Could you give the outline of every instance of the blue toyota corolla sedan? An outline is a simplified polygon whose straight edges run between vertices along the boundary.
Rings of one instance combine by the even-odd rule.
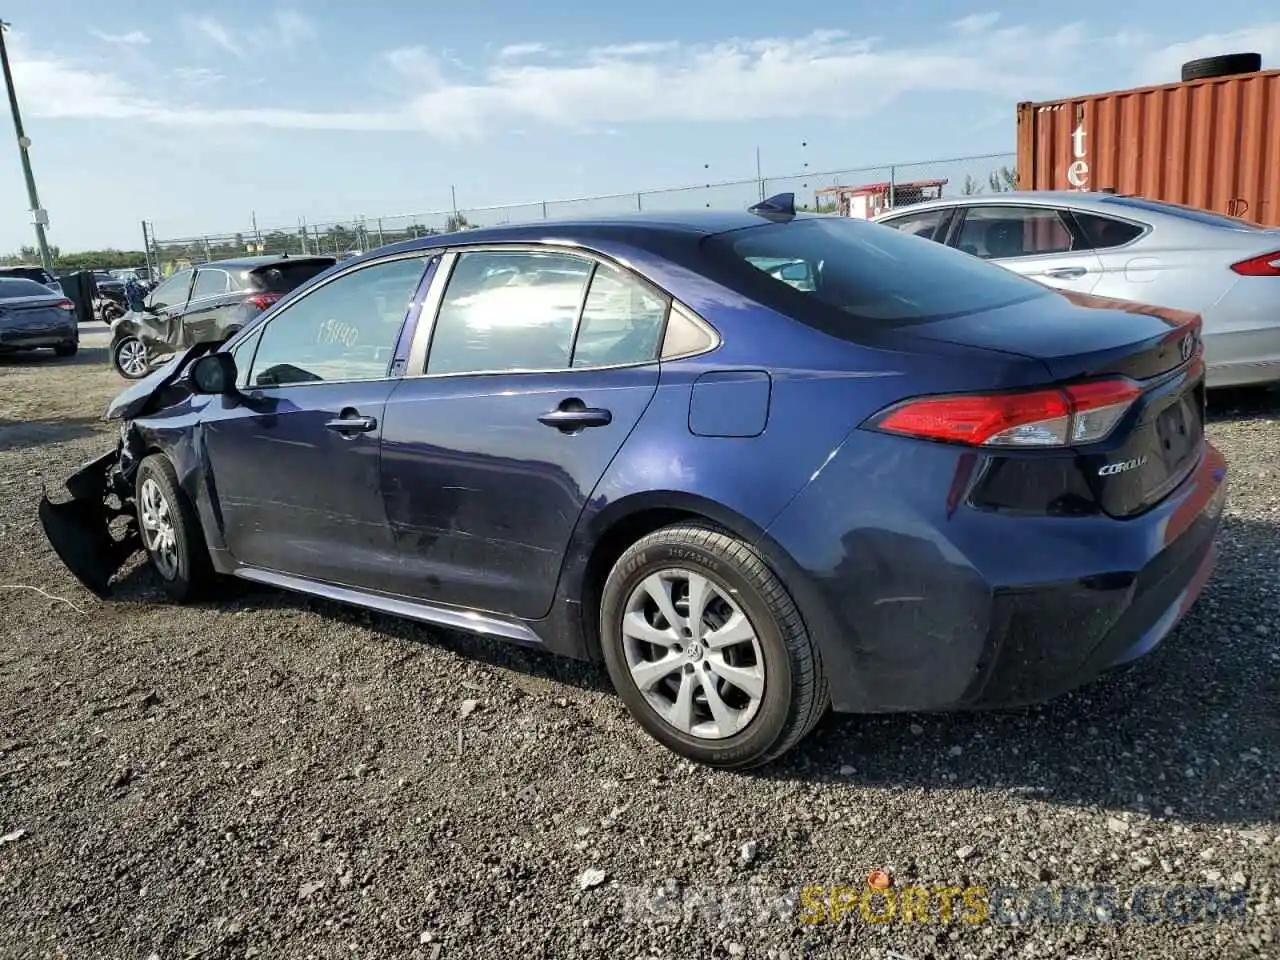
[[[1204,373],[1197,315],[1056,292],[958,251],[860,220],[796,214],[787,195],[745,211],[508,226],[410,241],[339,263],[220,343],[195,346],[120,395],[106,413],[120,424],[118,446],[68,479],[69,500],[39,506],[45,533],[70,570],[100,596],[129,553],[143,547],[173,600],[190,599],[224,574],[447,627],[467,629],[579,658],[600,659],[637,722],[675,753],[718,767],[745,767],[774,759],[802,739],[825,712],[933,711],[1025,704],[1057,695],[1153,649],[1186,612],[1207,579],[1226,487],[1224,459],[1204,440]]]

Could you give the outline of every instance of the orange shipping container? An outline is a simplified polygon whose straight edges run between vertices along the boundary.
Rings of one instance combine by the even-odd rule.
[[[1280,70],[1271,70],[1036,103],[1024,102],[1017,107],[1017,167],[1019,188],[1100,190],[1104,189],[1203,208],[1274,226],[1280,226]]]

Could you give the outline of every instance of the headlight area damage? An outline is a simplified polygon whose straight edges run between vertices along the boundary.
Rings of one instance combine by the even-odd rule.
[[[193,360],[219,346],[214,342],[194,346],[115,397],[104,414],[104,421],[122,420],[125,424],[115,450],[104,454],[83,465],[64,482],[71,499],[54,503],[45,492],[39,504],[38,515],[48,541],[64,564],[81,583],[101,599],[108,595],[110,581],[134,552],[142,549],[134,500],[134,475],[145,451],[133,448],[139,441],[130,421],[172,404],[189,395],[178,379]]]

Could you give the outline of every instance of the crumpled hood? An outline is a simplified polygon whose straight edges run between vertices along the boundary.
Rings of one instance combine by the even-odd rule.
[[[217,348],[221,343],[216,341],[197,344],[160,365],[149,375],[133,383],[110,402],[102,417],[104,421],[135,418],[147,412],[157,394],[176,380],[193,360]]]

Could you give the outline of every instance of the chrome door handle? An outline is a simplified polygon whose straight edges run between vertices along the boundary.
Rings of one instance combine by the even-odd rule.
[[[612,421],[611,410],[587,407],[579,399],[573,398],[563,402],[555,409],[541,415],[537,418],[542,424],[556,428],[564,432],[576,432],[584,428],[608,426]]]
[[[1088,272],[1086,268],[1080,267],[1064,267],[1052,269],[1046,271],[1046,276],[1059,279],[1077,279],[1084,276]]]
[[[325,425],[327,429],[343,434],[367,433],[377,428],[377,418],[366,416],[355,416],[353,417],[338,418],[327,421]]]

